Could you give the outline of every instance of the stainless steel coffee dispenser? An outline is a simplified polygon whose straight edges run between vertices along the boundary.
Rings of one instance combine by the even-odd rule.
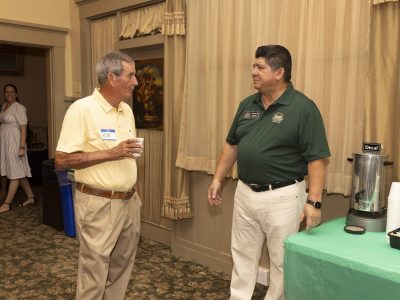
[[[386,167],[394,163],[387,161],[387,155],[380,154],[380,144],[372,144],[379,145],[379,151],[368,151],[369,147],[364,142],[363,149],[364,153],[353,153],[353,158],[347,159],[353,163],[352,186],[349,212],[346,221],[346,225],[356,225],[364,227],[368,231],[378,232],[386,230],[386,205],[387,204],[385,191]]]

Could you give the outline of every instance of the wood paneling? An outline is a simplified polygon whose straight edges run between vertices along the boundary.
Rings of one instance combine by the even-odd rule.
[[[171,245],[173,254],[193,260],[219,271],[230,273],[232,268],[232,264],[230,251],[231,229],[233,206],[233,195],[237,182],[230,179],[226,180],[223,186],[222,195],[224,202],[222,206],[218,207],[212,207],[208,204],[207,197],[207,190],[212,178],[212,177],[202,172],[191,172],[190,177],[190,197],[193,210],[193,219],[183,220],[174,223],[174,231]]]
[[[219,271],[230,273],[232,268],[231,254],[230,250],[231,230],[233,206],[233,198],[237,181],[226,179],[223,185],[222,194],[224,201],[222,207],[212,207],[207,204],[207,187],[211,183],[212,177],[203,172],[191,172],[190,177],[190,197],[193,210],[193,219],[179,221],[174,223],[174,230],[171,245],[174,254],[195,261]],[[322,215],[322,222],[341,217],[346,215],[349,205],[349,199],[337,194],[328,195],[324,195]],[[269,269],[269,260],[267,250],[264,244],[263,253],[260,262],[261,267]]]

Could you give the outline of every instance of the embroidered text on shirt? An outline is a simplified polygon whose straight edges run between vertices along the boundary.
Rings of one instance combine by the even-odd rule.
[[[245,111],[244,114],[243,118],[246,119],[259,119],[260,116],[260,112],[256,111]]]

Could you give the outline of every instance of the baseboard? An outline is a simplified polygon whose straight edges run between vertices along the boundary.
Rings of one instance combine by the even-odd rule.
[[[141,220],[141,236],[155,241],[166,245],[170,247],[171,247],[171,230],[165,227],[164,227]]]
[[[225,274],[230,275],[232,270],[233,265],[231,255],[217,251],[213,249],[185,240],[177,238],[172,239],[172,231],[169,229],[155,224],[149,223],[145,221],[141,221],[141,236],[153,240],[171,247],[172,253],[176,256],[196,262],[202,265],[207,266],[216,271],[225,273]],[[260,266],[258,271],[257,282],[268,287],[269,283],[269,269]]]
[[[219,252],[192,242],[187,241],[182,239],[173,239],[171,247],[173,255],[180,257],[199,263],[199,264],[207,266],[216,271],[226,273],[224,274],[231,275],[233,265],[231,255],[224,253]],[[270,269],[260,266],[258,272],[257,283],[267,286],[269,285],[269,275]]]
[[[215,250],[205,247],[201,245],[184,240],[174,238],[171,245],[172,253],[177,256],[199,263],[199,264],[207,266],[216,271],[225,273],[226,274],[231,274],[232,268],[232,257],[228,254],[219,252]]]

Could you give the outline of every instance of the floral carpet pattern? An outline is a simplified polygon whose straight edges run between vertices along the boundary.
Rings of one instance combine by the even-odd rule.
[[[16,205],[23,197],[20,190],[10,212],[0,214],[0,300],[41,299],[74,299],[79,245],[76,239],[66,236],[63,232],[42,223],[41,189],[37,185],[34,189],[38,202],[36,205],[22,208]],[[135,267],[127,290],[125,299],[229,299],[229,276],[212,270],[196,263],[179,258],[171,254],[169,247],[145,238],[141,238],[136,258]],[[254,294],[252,299],[263,299],[267,289],[257,284]]]

